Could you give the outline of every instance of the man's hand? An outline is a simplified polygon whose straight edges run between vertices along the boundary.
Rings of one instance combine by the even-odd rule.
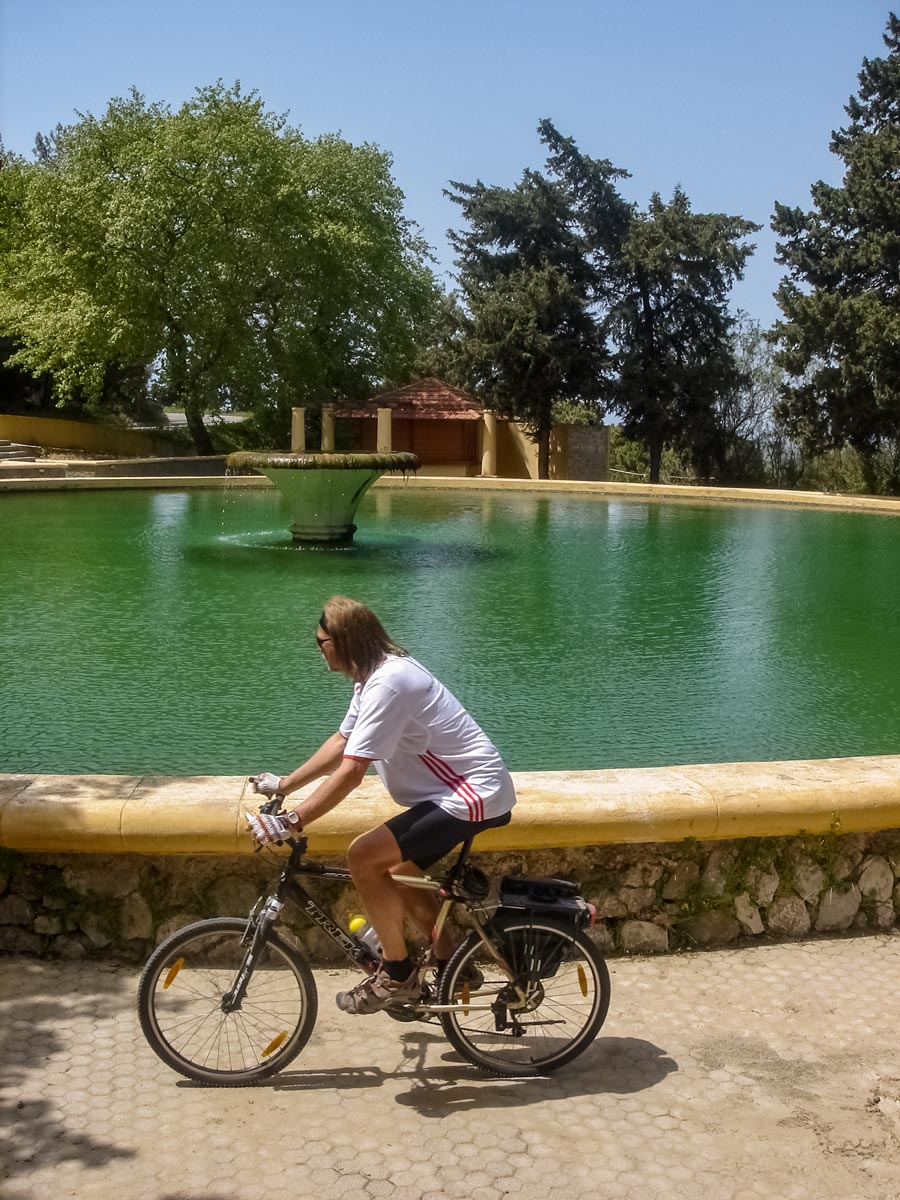
[[[271,773],[265,772],[258,775],[250,777],[255,793],[269,796],[273,796],[281,791],[281,777],[275,775]]]
[[[279,845],[289,838],[301,832],[303,826],[296,826],[291,824],[286,816],[282,814],[268,814],[262,813],[255,815],[247,813],[245,817],[248,827],[248,831],[259,846]]]

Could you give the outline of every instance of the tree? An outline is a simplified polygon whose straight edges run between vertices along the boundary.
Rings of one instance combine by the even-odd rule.
[[[788,269],[776,294],[783,316],[772,331],[779,347],[777,359],[788,375],[778,412],[787,429],[813,454],[850,445],[867,458],[900,445],[900,193],[897,182],[900,165],[900,21],[891,13],[884,38],[887,57],[864,60],[859,76],[859,92],[845,107],[850,123],[832,134],[830,150],[840,158],[844,169],[841,187],[819,181],[811,187],[812,211],[776,204],[771,226],[778,236],[777,260]],[[900,478],[893,478],[893,490],[900,490]]]
[[[435,377],[460,387],[470,386],[465,366],[463,345],[466,316],[459,295],[455,290],[442,294],[433,312],[431,321],[422,331],[421,344],[412,368],[413,375],[420,378]]]
[[[389,157],[371,145],[356,147],[332,135],[310,141],[266,110],[259,96],[219,85],[202,88],[175,113],[133,91],[98,118],[88,115],[39,143],[37,161],[8,163],[0,175],[0,331],[21,345],[11,360],[35,374],[50,373],[63,401],[80,396],[99,407],[111,379],[134,379],[150,368],[152,395],[183,407],[198,452],[213,450],[203,416],[232,406],[253,410],[274,432],[287,433],[290,406],[367,393],[380,381],[403,373],[415,352],[418,330],[435,304],[435,284],[426,263],[428,249],[402,215],[403,197],[391,179]]]
[[[603,337],[591,313],[592,270],[562,186],[528,170],[513,189],[454,182],[448,195],[461,209],[469,229],[449,234],[459,256],[456,261],[463,304],[454,319],[461,322],[461,333],[454,339],[465,379],[493,408],[520,421],[538,446],[538,477],[548,478],[554,403],[562,400],[593,403],[602,393],[604,368],[608,360]]]
[[[774,416],[782,373],[775,362],[772,344],[760,323],[741,310],[736,315],[732,332],[732,344],[736,371],[735,386],[718,396],[713,409],[715,435],[713,442],[715,478],[730,483],[765,483],[767,459],[775,466],[787,450],[783,434],[775,427]]]
[[[625,436],[647,443],[651,482],[658,482],[663,446],[670,445],[686,450],[700,463],[710,461],[716,436],[715,402],[737,384],[737,376],[730,339],[732,320],[726,304],[729,291],[755,248],[742,242],[760,227],[736,215],[694,213],[684,191],[678,187],[667,204],[655,193],[644,213],[621,197],[616,182],[628,175],[605,160],[595,160],[581,153],[572,139],[563,137],[548,119],[539,124],[540,136],[551,152],[548,166],[566,185],[571,204],[590,247],[595,277],[595,299],[603,331],[614,344],[612,363],[616,378],[609,405],[621,415]]]

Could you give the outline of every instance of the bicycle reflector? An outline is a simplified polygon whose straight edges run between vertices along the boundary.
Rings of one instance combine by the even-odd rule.
[[[168,989],[171,985],[184,964],[184,957],[179,957],[171,966],[165,978],[163,985],[163,989]]]
[[[288,1031],[283,1031],[276,1036],[262,1052],[261,1058],[264,1058],[268,1056],[281,1046],[288,1036]]]
[[[582,965],[579,963],[577,966],[577,978],[581,992],[584,997],[588,997],[588,987],[586,974]]]

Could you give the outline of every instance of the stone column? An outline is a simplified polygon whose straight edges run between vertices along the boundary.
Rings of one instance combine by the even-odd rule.
[[[391,426],[392,412],[391,408],[377,408],[377,423],[376,452],[381,453],[390,453],[392,449],[392,430]]]
[[[322,453],[335,453],[335,440],[334,413],[333,406],[323,406],[321,416],[321,449]]]
[[[301,454],[305,453],[306,448],[305,431],[305,407],[292,407],[291,434],[291,444],[290,442],[291,453]]]
[[[495,412],[485,411],[483,418],[482,441],[482,457],[481,476],[497,476],[497,420]]]

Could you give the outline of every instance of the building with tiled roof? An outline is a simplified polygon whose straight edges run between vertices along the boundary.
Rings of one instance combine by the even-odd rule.
[[[361,404],[346,407],[336,406],[335,417],[356,418],[376,417],[378,408],[391,410],[392,418],[414,420],[463,420],[482,421],[484,409],[473,396],[464,390],[432,376],[380,394]]]
[[[364,452],[391,450],[413,452],[420,458],[425,473],[472,475],[485,473],[484,457],[486,420],[494,428],[497,419],[489,412],[486,419],[484,407],[467,392],[432,376],[377,395],[364,402],[333,406],[333,418],[344,426],[344,437],[350,439],[354,448]]]
[[[511,478],[537,478],[537,448],[518,423],[500,418],[492,411],[483,407],[469,392],[431,376],[382,393],[362,402],[348,402],[322,408],[322,450],[329,453],[336,449],[366,452],[410,451],[420,457],[421,473],[444,476],[501,476]],[[608,431],[603,427],[555,426],[551,450],[551,478],[605,478],[608,455]],[[305,448],[302,410],[296,409],[298,436],[292,436],[292,449]]]

